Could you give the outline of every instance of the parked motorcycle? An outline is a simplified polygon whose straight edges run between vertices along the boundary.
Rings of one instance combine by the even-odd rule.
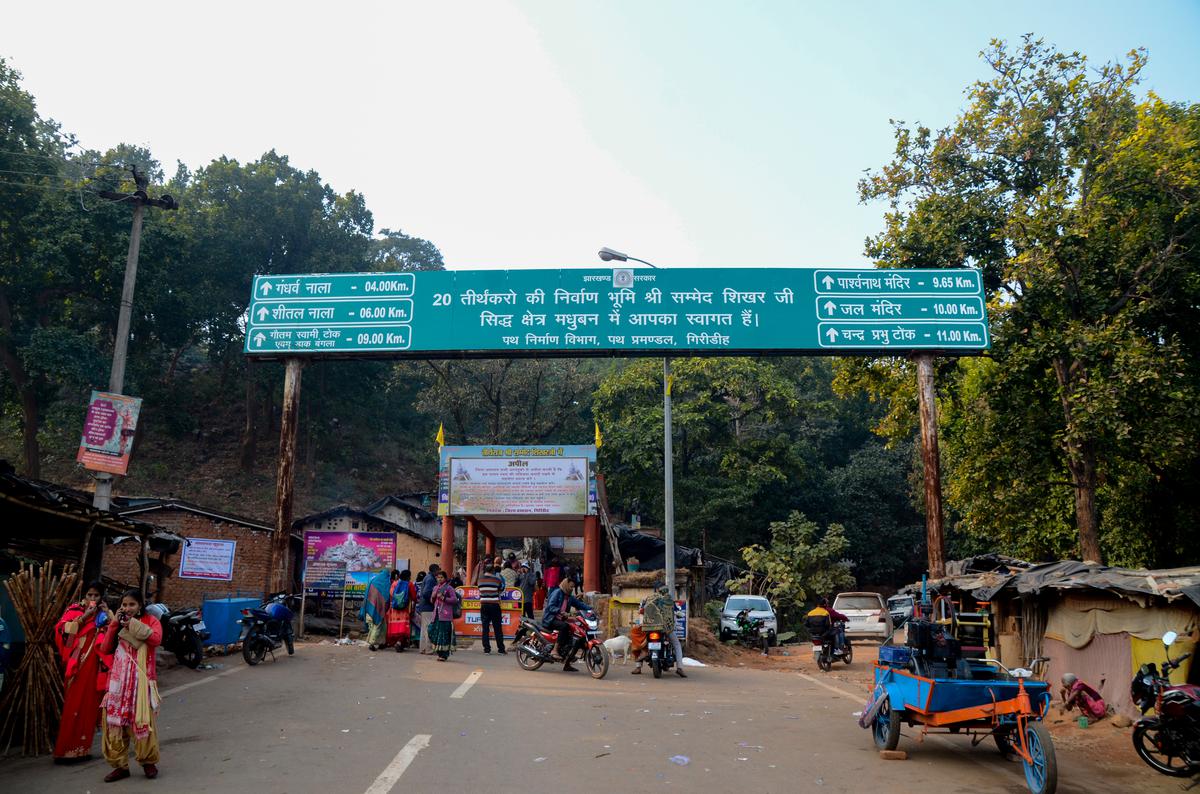
[[[258,608],[242,610],[243,618],[237,621],[242,627],[240,639],[243,657],[246,663],[253,666],[262,661],[269,652],[274,660],[274,651],[285,645],[289,656],[294,654],[293,618],[294,614],[292,607],[300,596],[278,593],[271,597]]]
[[[203,643],[210,635],[202,618],[200,610],[194,607],[187,607],[171,610],[163,603],[157,603],[147,606],[146,611],[160,621],[163,633],[161,647],[175,655],[181,664],[192,669],[197,668],[204,658]]]
[[[1136,723],[1132,736],[1135,751],[1149,767],[1165,775],[1179,777],[1189,777],[1200,772],[1200,687],[1188,684],[1174,685],[1169,680],[1170,673],[1192,654],[1186,653],[1174,660],[1170,659],[1170,647],[1179,636],[1170,630],[1162,637],[1167,656],[1161,674],[1153,662],[1142,665],[1131,683],[1130,693],[1134,702],[1144,714],[1153,709],[1157,715],[1143,718]]]
[[[836,642],[825,642],[822,637],[813,637],[813,649],[814,659],[821,671],[828,672],[832,667],[833,662],[839,659],[848,665],[852,662],[853,654],[851,642],[847,638],[839,648]],[[835,621],[831,630],[831,634],[844,637],[845,621]]]
[[[763,618],[750,618],[750,609],[742,609],[736,616],[736,640],[748,648],[761,648],[763,655],[769,654],[770,632]]]
[[[528,618],[522,618],[514,641],[517,661],[521,668],[530,671],[538,670],[543,664],[566,661],[555,655],[558,632],[544,628],[538,623]],[[593,678],[602,679],[609,670],[610,658],[608,652],[596,635],[598,623],[594,614],[587,616],[571,615],[564,618],[569,625],[573,641],[569,655],[572,660],[581,657]]]

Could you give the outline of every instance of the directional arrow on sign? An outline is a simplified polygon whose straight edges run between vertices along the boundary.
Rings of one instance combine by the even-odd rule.
[[[269,314],[269,310],[265,307],[260,307],[257,313],[260,322],[264,320]]]
[[[836,305],[831,300],[825,304],[825,308],[827,312],[831,315],[835,314],[836,309]]]
[[[835,342],[839,335],[837,330],[831,328],[826,331],[826,335],[831,343]]]
[[[261,347],[266,338],[261,331],[254,336],[254,340],[257,347]]]
[[[269,294],[272,288],[272,284],[269,282],[264,282],[260,289],[263,295]]]
[[[834,283],[834,280],[831,276],[827,275],[821,280],[826,290],[831,289]]]

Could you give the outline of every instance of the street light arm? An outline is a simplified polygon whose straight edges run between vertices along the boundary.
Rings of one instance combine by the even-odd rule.
[[[646,265],[654,269],[658,269],[657,266],[645,260],[640,259],[632,256],[627,256],[627,259],[641,263]]]

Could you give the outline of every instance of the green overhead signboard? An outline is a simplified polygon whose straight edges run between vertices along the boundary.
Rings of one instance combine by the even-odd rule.
[[[686,355],[893,353],[927,349],[964,354],[988,349],[989,337],[981,280],[975,270],[862,270],[774,268],[724,268],[442,271],[407,273],[351,273],[257,276],[247,317],[246,354],[263,357],[383,355],[418,358],[469,355],[489,356]]]

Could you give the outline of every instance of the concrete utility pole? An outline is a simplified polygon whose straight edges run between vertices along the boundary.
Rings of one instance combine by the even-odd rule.
[[[282,402],[275,519],[275,534],[272,540],[268,593],[275,593],[288,590],[288,576],[287,563],[293,515],[296,441],[297,435],[301,380],[303,361],[296,357],[286,358],[284,390]]]
[[[938,442],[936,398],[933,367],[934,355],[927,353],[916,354],[921,434],[926,517],[928,569],[930,578],[937,579],[945,576],[945,556],[940,474],[940,459]]]
[[[670,358],[663,359],[664,418],[664,555],[665,583],[674,598],[679,598],[675,587],[676,569],[674,532],[672,416]],[[604,247],[597,253],[602,261],[635,261],[658,270],[654,264],[610,248]]]
[[[132,311],[143,221],[143,207],[148,206],[169,210],[179,209],[175,198],[165,194],[157,199],[150,199],[147,193],[149,181],[134,165],[131,169],[137,190],[131,194],[103,191],[97,192],[102,198],[115,202],[131,202],[133,206],[132,226],[119,310],[116,336],[108,390],[116,395],[123,392]],[[103,538],[97,535],[89,539],[89,548],[85,551],[84,578],[89,582],[100,575]],[[94,507],[104,510],[110,509],[114,477],[111,473],[103,472],[95,474],[96,481],[93,502]]]

